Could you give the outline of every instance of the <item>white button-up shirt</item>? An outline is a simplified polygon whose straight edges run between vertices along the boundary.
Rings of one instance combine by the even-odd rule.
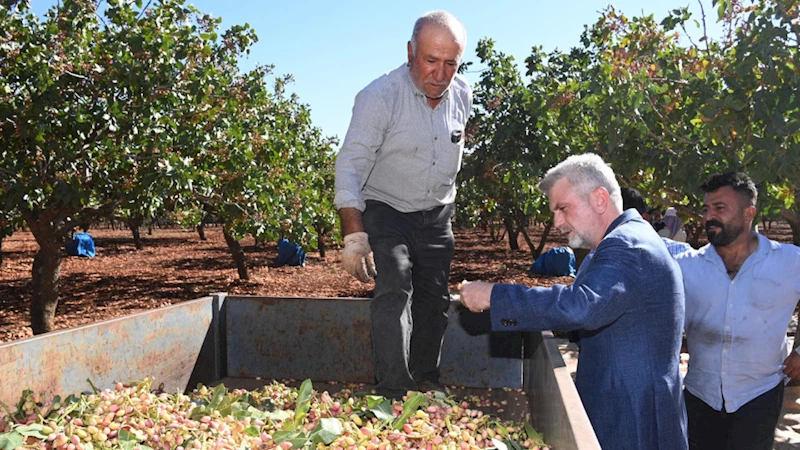
[[[722,259],[711,244],[698,250],[684,253],[677,257],[683,275],[686,298],[686,313],[685,330],[690,358],[685,383],[686,389],[716,410],[735,411],[751,400],[778,385],[784,379],[783,362],[788,354],[787,328],[800,295],[800,248],[790,244],[783,244],[772,241],[762,235],[758,235],[759,242],[757,250],[749,256],[733,279],[729,277]]]
[[[460,75],[456,75],[436,108],[431,108],[425,96],[411,81],[408,65],[404,64],[393,71],[375,80],[357,95],[349,128],[336,160],[335,195],[334,202],[337,208],[353,207],[363,211],[367,200],[381,201],[402,212],[422,211],[453,203],[456,195],[456,176],[460,169],[466,134],[465,127],[472,109],[472,92],[468,82]]]

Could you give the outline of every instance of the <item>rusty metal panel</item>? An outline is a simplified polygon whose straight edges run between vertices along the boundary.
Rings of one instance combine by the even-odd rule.
[[[374,380],[371,353],[369,306],[369,299],[335,298],[283,298],[227,296],[225,307],[227,350],[227,375],[231,377],[261,378],[277,378],[327,380],[370,383]]]
[[[206,297],[200,299],[67,330],[52,332],[13,342],[0,345],[0,400],[6,403],[15,403],[23,390],[29,388],[48,397],[91,391],[87,378],[98,388],[111,387],[115,381],[128,381],[151,376],[155,379],[154,386],[163,383],[165,389],[172,391],[184,390],[190,378],[201,379],[219,378],[219,368],[213,357],[201,356],[201,350],[207,340],[206,350],[213,353],[213,332],[212,322],[220,305],[220,297]],[[199,358],[205,361],[204,367],[195,367]]]
[[[543,432],[547,442],[555,448],[567,450],[599,450],[600,446],[568,369],[559,350],[551,330],[538,333],[525,333],[527,347],[532,349],[530,358],[526,358],[525,377],[525,386],[531,407],[531,422],[538,431]]]
[[[281,378],[374,383],[369,312],[369,299],[337,298],[277,298],[228,296],[225,305],[227,348],[227,376],[245,378]],[[486,328],[486,317],[472,314],[453,303],[450,310],[450,322],[446,333],[441,363],[442,382],[465,387],[522,387],[522,333],[490,334]]]
[[[521,388],[523,384],[523,359],[524,355],[523,334],[519,332],[491,332],[491,324],[489,312],[477,314],[471,312],[456,302],[451,302],[448,327],[445,336],[440,365],[442,383],[474,388]]]

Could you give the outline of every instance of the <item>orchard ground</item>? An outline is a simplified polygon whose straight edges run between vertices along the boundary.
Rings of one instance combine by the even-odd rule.
[[[271,267],[278,250],[275,242],[257,246],[249,237],[242,242],[250,269],[250,280],[239,280],[220,228],[207,227],[204,242],[194,230],[172,229],[155,229],[152,235],[142,232],[144,248],[136,251],[130,231],[102,228],[89,230],[95,241],[97,258],[64,257],[61,270],[60,297],[55,324],[56,329],[68,328],[194,299],[216,292],[227,292],[231,294],[291,297],[370,297],[373,283],[359,283],[341,268],[339,248],[330,248],[324,258],[316,251],[307,252],[306,267]],[[456,229],[456,251],[450,278],[451,291],[462,279],[525,284],[529,286],[549,286],[557,283],[568,284],[573,280],[569,277],[531,276],[528,272],[533,260],[524,241],[519,239],[520,251],[510,251],[507,240],[493,242],[488,232],[477,229]],[[2,241],[2,263],[0,267],[0,343],[31,337],[29,314],[32,260],[39,247],[29,232],[18,232]],[[789,387],[786,391],[783,416],[777,431],[775,449],[800,448],[800,387]],[[768,229],[761,229],[766,235],[781,242],[791,242],[791,233],[786,223],[776,222]],[[561,349],[567,363],[574,370],[578,352],[565,342]],[[567,244],[563,236],[550,234],[546,248]],[[536,244],[542,231],[538,226],[527,230]],[[790,328],[791,339],[794,329]]]

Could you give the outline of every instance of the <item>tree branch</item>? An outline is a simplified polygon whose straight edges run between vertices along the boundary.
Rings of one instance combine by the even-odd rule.
[[[701,20],[703,31],[704,41],[706,45],[706,53],[710,54],[709,38],[707,32],[707,28],[706,15],[702,1],[703,0],[697,0],[701,10]]]
[[[678,126],[667,117],[661,114],[650,96],[645,94],[645,97],[650,105],[655,114],[659,117],[664,127],[664,131],[674,138],[688,145],[694,146],[699,144],[699,142],[689,140],[673,132],[670,127],[676,127]],[[636,114],[642,121],[646,125],[643,118],[637,109]],[[648,133],[654,135],[648,126]],[[677,155],[673,151],[673,154]]]
[[[137,18],[138,21],[147,10],[152,2],[152,0],[149,0],[147,4],[142,9],[138,17]]]
[[[85,80],[89,80],[90,79],[82,75],[66,70],[65,69],[65,74],[72,76],[79,79]]]

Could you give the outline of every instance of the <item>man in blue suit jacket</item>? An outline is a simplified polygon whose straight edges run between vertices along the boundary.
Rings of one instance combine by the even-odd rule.
[[[688,448],[685,415],[679,365],[684,313],[684,294],[679,267],[654,229],[634,210],[622,211],[620,188],[610,167],[597,154],[574,155],[548,171],[538,187],[548,195],[556,228],[568,235],[570,246],[595,250],[594,255],[582,269],[571,286],[557,285],[547,288],[477,282],[465,283],[461,290],[461,302],[474,313],[491,308],[492,329],[498,331],[537,331],[544,330],[577,331],[580,349],[576,385],[601,446],[605,449],[680,450]]]

